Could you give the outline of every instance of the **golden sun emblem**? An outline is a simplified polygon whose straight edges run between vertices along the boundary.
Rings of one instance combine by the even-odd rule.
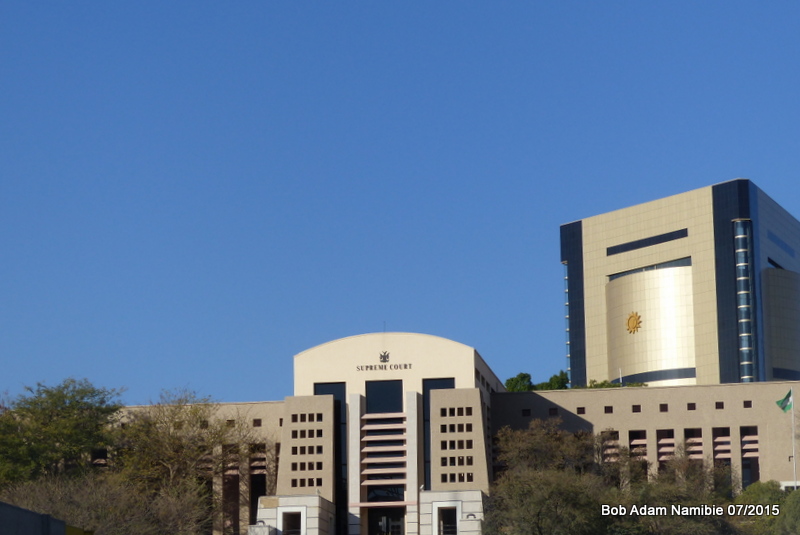
[[[630,334],[633,334],[637,332],[641,326],[642,323],[641,318],[637,312],[631,312],[627,319],[626,326],[627,324],[627,329]]]

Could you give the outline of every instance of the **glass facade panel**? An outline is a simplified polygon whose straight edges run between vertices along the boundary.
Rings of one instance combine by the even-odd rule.
[[[366,413],[370,414],[381,413],[399,413],[403,412],[403,391],[402,380],[390,380],[386,381],[366,381]]]

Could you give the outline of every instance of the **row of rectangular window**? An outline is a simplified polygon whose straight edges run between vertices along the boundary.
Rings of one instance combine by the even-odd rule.
[[[311,429],[306,432],[306,430],[292,430],[291,437],[294,439],[301,438],[299,439],[310,438],[321,438],[323,435],[323,429],[317,429],[315,430]]]
[[[316,470],[323,470],[323,462],[307,462],[309,463],[303,462],[298,463],[294,462],[291,465],[291,471],[304,471],[308,470],[311,471]]]
[[[451,407],[449,408],[441,408],[440,412],[440,416],[443,417],[468,416],[472,416],[472,407],[459,407],[455,408]]]
[[[471,422],[466,424],[449,424],[449,433],[462,432],[472,432],[472,426]],[[448,424],[441,424],[440,429],[441,433],[448,433]]]
[[[659,405],[659,412],[665,413],[669,411],[669,404],[663,403]],[[689,411],[695,411],[697,408],[697,404],[693,402],[688,402],[686,410]],[[637,404],[631,406],[631,412],[636,413],[642,412],[642,406]],[[725,406],[724,402],[718,400],[715,404],[715,410],[724,410]],[[750,409],[753,405],[752,400],[743,400],[743,408]],[[614,410],[614,406],[604,406],[604,414],[613,414]],[[576,413],[580,415],[586,413],[586,407],[577,407]],[[528,411],[527,416],[530,416],[530,409],[523,409],[523,416],[526,416],[525,411]],[[555,409],[549,409],[552,411]]]
[[[473,464],[473,456],[460,456],[458,457],[441,457],[441,466],[465,466],[463,465],[472,466]]]
[[[441,474],[441,483],[469,482],[473,482],[474,478],[472,473],[452,473],[448,474]]]
[[[441,441],[441,450],[472,449],[473,447],[473,440],[451,440],[449,441]]]
[[[292,423],[303,422],[323,422],[323,417],[322,413],[300,413],[298,414],[292,414],[291,419]]]
[[[322,486],[322,478],[309,478],[305,479],[291,479],[291,487],[314,487],[314,486],[318,487]]]
[[[323,453],[323,445],[312,446],[304,446],[296,447],[298,446],[293,446],[291,451],[292,455],[304,455],[308,454],[310,455]]]

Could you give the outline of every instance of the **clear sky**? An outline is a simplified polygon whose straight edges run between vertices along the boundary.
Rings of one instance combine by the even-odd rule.
[[[502,379],[527,370],[539,382],[565,367],[563,290],[558,228],[563,223],[739,177],[749,178],[792,213],[800,216],[800,4],[793,2],[489,2],[441,1],[34,2],[7,0],[0,3],[0,392],[16,395],[27,385],[84,376],[100,387],[126,387],[125,403],[146,403],[165,388],[188,387],[222,401],[278,400],[292,393],[292,355],[310,347],[345,336],[385,330],[430,333],[474,346]]]

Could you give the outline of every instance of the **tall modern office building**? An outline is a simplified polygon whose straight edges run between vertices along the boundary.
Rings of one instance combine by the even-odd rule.
[[[592,379],[667,385],[708,384],[800,379],[800,222],[748,180],[738,179],[566,224],[561,227],[561,256],[565,269],[565,286],[568,339],[568,364],[572,385],[583,385]]]

